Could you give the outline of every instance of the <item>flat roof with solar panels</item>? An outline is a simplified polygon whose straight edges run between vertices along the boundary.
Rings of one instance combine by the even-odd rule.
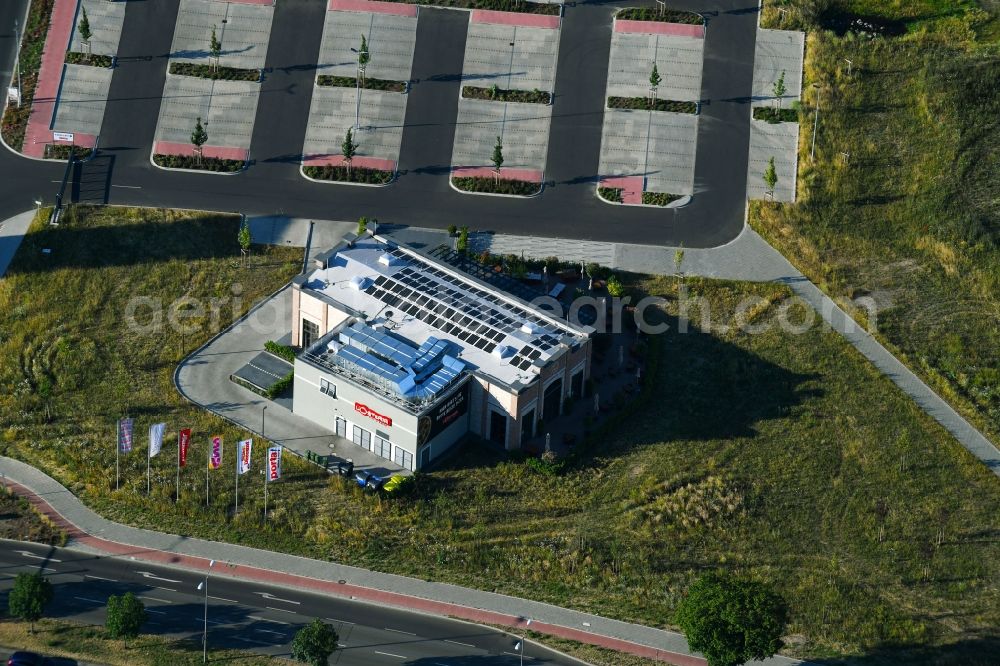
[[[341,245],[320,257],[323,266],[298,279],[302,290],[316,295],[353,316],[321,338],[305,352],[315,361],[350,371],[411,402],[424,402],[450,387],[461,376],[471,371],[514,389],[534,382],[541,368],[569,348],[574,348],[588,338],[591,331],[560,320],[531,304],[430,257],[378,237],[365,237]]]

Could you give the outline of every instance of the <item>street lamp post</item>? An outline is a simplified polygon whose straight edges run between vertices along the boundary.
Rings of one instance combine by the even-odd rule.
[[[209,562],[209,569],[206,573],[203,581],[199,583],[197,588],[199,591],[204,590],[204,612],[203,635],[203,663],[207,663],[207,626],[208,604],[208,585],[209,575],[216,562],[214,559]]]
[[[15,40],[15,67],[17,78],[17,107],[20,108],[21,104],[22,91],[21,72],[19,53],[20,49],[20,43],[19,22],[16,18],[14,22]]]
[[[357,54],[358,58],[358,68],[356,78],[356,119],[354,129],[355,132],[359,131],[360,101],[360,82],[363,71],[362,58],[362,51],[351,47],[351,51]]]
[[[520,662],[521,666],[523,666],[524,660],[524,653],[526,645],[526,640],[527,628],[531,626],[532,620],[531,618],[527,618],[525,625],[525,629],[522,635],[522,640],[517,644],[516,648],[520,654]]]

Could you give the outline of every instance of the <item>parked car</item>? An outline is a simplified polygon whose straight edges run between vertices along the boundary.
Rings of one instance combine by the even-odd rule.
[[[18,651],[11,655],[7,662],[7,666],[42,666],[49,663],[48,659],[40,654],[24,651]]]

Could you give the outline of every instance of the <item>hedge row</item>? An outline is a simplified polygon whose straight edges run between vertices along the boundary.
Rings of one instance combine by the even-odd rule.
[[[171,62],[168,70],[171,74],[218,80],[246,81],[259,82],[261,78],[261,70],[226,67],[221,67],[216,68],[210,65],[182,62]]]
[[[621,20],[629,20],[663,22],[687,24],[694,25],[703,25],[704,21],[703,17],[699,14],[692,12],[671,9],[661,10],[657,8],[623,8],[617,14],[617,18]]]
[[[549,104],[551,100],[550,93],[536,89],[529,91],[502,89],[494,85],[489,88],[473,86],[463,86],[461,95],[465,98],[511,102]]]
[[[649,97],[609,97],[607,101],[609,108],[622,109],[649,110],[678,113],[693,114],[697,112],[697,104],[694,102],[656,99],[651,106]]]
[[[84,53],[70,51],[66,53],[65,62],[69,64],[86,65],[98,67],[109,68],[112,66],[112,57],[107,55],[88,55]]]
[[[622,203],[622,189],[618,188],[598,187],[598,193],[600,197],[610,202],[617,203]]]
[[[665,206],[680,199],[680,195],[655,192],[642,192],[642,204],[660,206]]]
[[[753,109],[753,118],[756,120],[762,120],[774,124],[785,122],[799,122],[799,114],[797,110],[782,108],[778,109],[771,107],[757,107]]]
[[[362,88],[366,89],[387,91],[392,92],[405,92],[406,88],[406,82],[389,80],[385,80],[365,77],[362,82]],[[327,75],[320,75],[317,79],[317,85],[322,86],[355,88],[357,84],[357,77],[350,77]]]
[[[347,166],[335,165],[326,165],[324,166],[306,166],[303,170],[306,176],[313,179],[343,182],[382,185],[387,184],[393,180],[394,173],[390,171],[355,166],[348,170]]]
[[[235,160],[205,157],[173,155],[155,154],[152,159],[156,165],[167,168],[203,170],[207,171],[232,173],[240,171],[245,168],[246,164],[245,160]]]
[[[469,9],[476,9],[550,15],[559,15],[561,5],[556,3],[550,4],[513,0],[386,0],[392,2],[399,2],[405,4],[412,4],[431,5]]]
[[[498,179],[491,177],[459,177],[452,178],[452,182],[458,189],[469,192],[503,194],[526,196],[531,196],[541,192],[541,184],[533,182],[511,179]]]

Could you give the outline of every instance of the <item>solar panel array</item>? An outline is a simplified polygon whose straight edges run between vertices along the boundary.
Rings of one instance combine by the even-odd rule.
[[[487,353],[492,353],[505,337],[521,328],[524,323],[530,323],[538,332],[530,343],[522,346],[509,363],[522,371],[528,369],[534,361],[558,344],[558,339],[547,330],[551,324],[525,309],[427,264],[410,264],[388,276],[381,275],[364,291],[388,306],[396,309]],[[412,261],[412,257],[398,249],[392,249],[390,254]]]

